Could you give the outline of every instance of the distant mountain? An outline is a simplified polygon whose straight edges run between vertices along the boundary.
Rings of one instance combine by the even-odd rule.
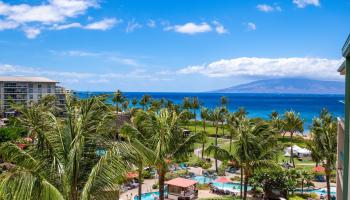
[[[275,79],[261,80],[235,86],[227,88],[214,91],[212,92],[229,93],[292,93],[313,94],[344,94],[345,90],[345,83],[338,81],[325,81],[315,80],[300,78],[281,78],[279,79]]]

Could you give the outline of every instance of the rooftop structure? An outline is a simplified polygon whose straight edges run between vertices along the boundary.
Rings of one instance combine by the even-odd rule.
[[[183,178],[176,178],[166,182],[166,183],[168,186],[168,199],[173,199],[175,200],[180,199],[184,199],[188,200],[197,198],[198,194],[198,190],[196,190],[196,187],[197,181],[187,179]]]
[[[345,59],[339,68],[338,71],[341,75],[345,75],[345,120],[338,119],[338,128],[337,145],[338,143],[337,152],[337,174],[336,178],[337,182],[337,195],[336,200],[345,200],[350,199],[349,189],[349,166],[350,154],[349,150],[350,126],[349,122],[350,118],[350,70],[346,69],[350,67],[350,35],[349,35],[342,49],[342,54]]]
[[[34,82],[41,83],[60,83],[57,81],[53,80],[43,77],[34,77],[16,76],[0,76],[0,82],[27,82],[36,83]]]
[[[36,102],[40,100],[43,96],[48,95],[55,95],[57,98],[57,102],[58,106],[62,106],[65,102],[65,89],[61,87],[57,86],[58,81],[53,80],[43,77],[35,77],[13,76],[0,76],[0,107],[1,115],[6,115],[6,113],[12,113],[11,107],[11,103],[15,103],[20,104],[29,105],[30,102]]]

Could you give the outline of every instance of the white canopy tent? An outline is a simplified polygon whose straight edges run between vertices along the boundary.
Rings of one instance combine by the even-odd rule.
[[[311,151],[305,148],[302,148],[296,145],[293,145],[293,152],[294,156],[301,157],[307,157],[311,156]],[[284,152],[285,152],[285,156],[286,156],[290,157],[291,153],[291,147],[287,147]]]

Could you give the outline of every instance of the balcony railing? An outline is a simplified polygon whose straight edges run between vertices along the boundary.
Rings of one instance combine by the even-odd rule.
[[[344,161],[344,148],[345,130],[344,122],[342,119],[338,118],[338,123],[337,140],[337,171],[342,173]]]
[[[343,54],[344,56],[347,52],[345,51],[350,51],[349,47],[350,49],[350,33],[342,49]]]

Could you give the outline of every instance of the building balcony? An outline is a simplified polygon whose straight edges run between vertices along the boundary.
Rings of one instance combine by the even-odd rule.
[[[341,172],[341,174],[342,174],[344,163],[344,147],[345,133],[345,129],[344,122],[342,119],[338,118],[337,143],[337,171]]]
[[[350,35],[349,35],[342,49],[343,56],[345,57],[349,55],[350,53]]]

